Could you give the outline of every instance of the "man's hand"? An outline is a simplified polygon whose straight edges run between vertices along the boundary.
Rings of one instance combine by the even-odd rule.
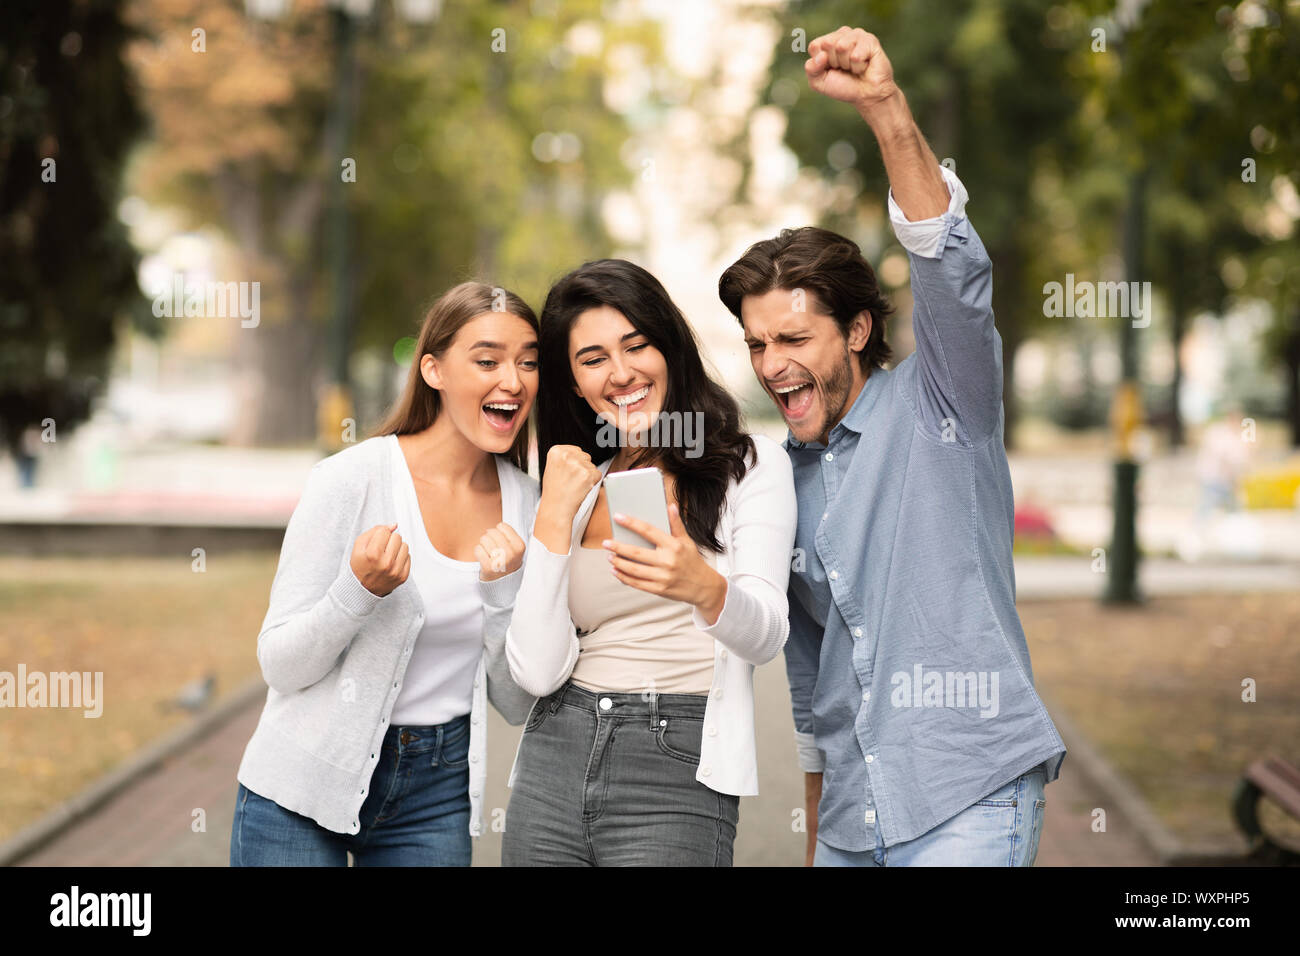
[[[949,207],[950,195],[937,160],[916,125],[902,92],[894,82],[892,67],[877,37],[861,29],[842,27],[833,33],[818,37],[809,44],[805,70],[812,89],[834,99],[852,104],[871,128],[876,138],[895,200],[909,221],[916,221],[941,215]]]
[[[805,772],[805,783],[806,831],[807,829],[805,866],[813,866],[817,841],[818,821],[818,811],[822,789],[823,774]]]
[[[898,87],[894,84],[892,67],[877,37],[861,29],[854,29],[844,26],[832,33],[818,37],[809,44],[805,70],[812,89],[833,99],[852,104],[861,112],[868,111],[898,94]]]

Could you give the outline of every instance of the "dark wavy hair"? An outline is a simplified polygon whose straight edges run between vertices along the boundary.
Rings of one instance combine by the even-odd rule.
[[[598,465],[614,455],[618,448],[601,447],[597,440],[602,424],[584,398],[574,392],[575,381],[569,361],[570,332],[578,316],[592,308],[607,306],[618,311],[664,355],[667,366],[667,387],[662,412],[703,413],[703,452],[697,457],[687,457],[686,449],[666,445],[641,449],[634,462],[638,466],[657,465],[675,477],[683,525],[695,543],[716,553],[722,550],[716,534],[730,481],[742,480],[756,451],[752,438],[741,430],[739,407],[730,394],[706,374],[693,331],[660,282],[646,270],[624,259],[603,259],[585,263],[556,282],[549,291],[540,319],[540,377],[537,403],[538,453],[543,483],[546,458],[551,447],[564,443],[582,447]]]
[[[783,229],[777,237],[755,243],[721,275],[719,282],[719,297],[736,318],[741,322],[741,303],[745,296],[761,296],[772,290],[806,290],[830,314],[845,337],[855,317],[865,309],[873,319],[867,342],[858,356],[862,371],[869,374],[873,367],[883,368],[891,358],[892,350],[885,340],[887,319],[895,309],[880,289],[874,272],[854,241],[829,230],[808,226],[794,229]]]

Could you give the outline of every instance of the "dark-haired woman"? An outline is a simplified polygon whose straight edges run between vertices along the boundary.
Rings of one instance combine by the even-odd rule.
[[[541,327],[542,379],[538,400],[542,493],[506,643],[510,674],[537,701],[528,717],[512,773],[502,860],[505,865],[731,865],[740,796],[757,794],[752,673],[780,653],[788,633],[786,590],[796,519],[792,467],[783,449],[772,440],[742,432],[735,400],[706,374],[691,330],[661,284],[644,269],[619,259],[588,263],[559,281],[548,294]],[[601,479],[611,471],[656,466],[664,475],[671,534],[617,514],[614,519],[647,538],[654,548],[614,543]]]
[[[525,472],[529,413],[538,385],[538,324],[532,310],[516,295],[478,283],[462,283],[439,298],[426,315],[404,392],[375,436],[316,464],[287,529],[257,655],[269,689],[262,716],[241,762],[230,855],[232,866],[344,866],[350,851],[357,866],[469,866],[472,836],[481,832],[488,698],[512,724],[522,723],[533,700],[511,680],[502,647],[539,491]]]

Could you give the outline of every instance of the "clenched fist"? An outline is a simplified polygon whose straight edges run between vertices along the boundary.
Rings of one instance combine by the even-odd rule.
[[[386,596],[408,579],[411,564],[408,546],[396,532],[395,524],[376,526],[361,534],[354,543],[350,563],[353,573],[367,590],[380,597]]]
[[[525,543],[510,525],[503,521],[494,527],[485,531],[479,543],[475,548],[475,555],[480,563],[480,581],[491,581],[506,576],[520,568],[525,550]]]
[[[833,99],[853,104],[861,110],[866,110],[894,96],[899,91],[894,82],[892,67],[877,37],[863,30],[844,26],[831,33],[818,37],[809,44],[805,71],[812,89]]]
[[[602,478],[601,472],[593,463],[590,455],[577,446],[569,445],[555,445],[548,450],[540,507],[559,517],[566,516],[571,521],[589,492]]]
[[[574,445],[554,445],[548,451],[540,500],[533,535],[552,553],[566,554],[569,550],[573,521],[583,501],[592,488],[600,482],[602,475],[587,453]]]

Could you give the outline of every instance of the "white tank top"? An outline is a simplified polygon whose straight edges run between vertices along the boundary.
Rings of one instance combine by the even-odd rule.
[[[411,557],[410,575],[423,601],[425,619],[406,670],[390,718],[390,725],[436,725],[470,713],[473,699],[473,684],[483,647],[478,562],[456,561],[436,551],[428,538],[411,474],[395,434],[390,436],[397,531],[408,546]]]

